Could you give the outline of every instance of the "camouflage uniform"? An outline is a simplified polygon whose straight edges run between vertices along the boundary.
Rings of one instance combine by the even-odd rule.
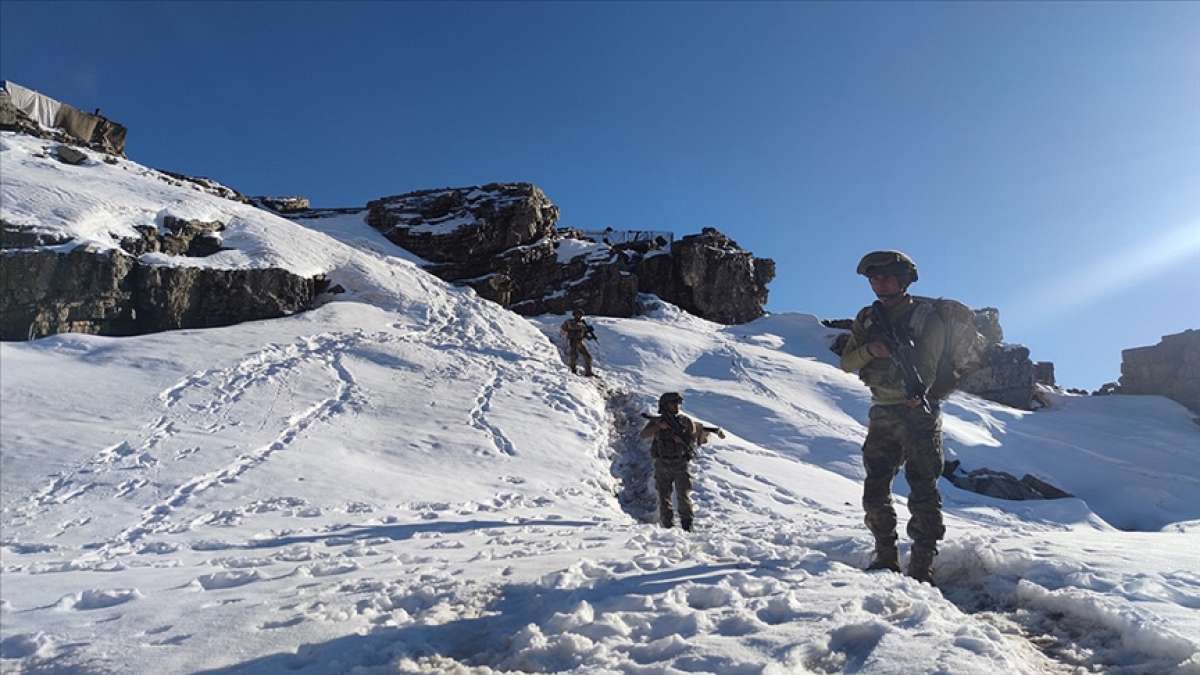
[[[653,440],[650,451],[654,464],[654,476],[658,499],[658,509],[660,524],[664,527],[673,527],[672,491],[676,496],[681,525],[684,530],[691,530],[694,513],[690,497],[689,463],[694,456],[696,447],[707,441],[707,432],[704,427],[690,418],[676,411],[673,415],[660,399],[659,411],[662,418],[650,421],[642,433],[643,438],[653,433]],[[673,393],[664,394],[663,399],[670,400],[674,397],[681,401],[680,395]],[[662,430],[656,427],[664,419],[670,426]]]
[[[902,464],[911,490],[908,505],[911,515],[907,530],[914,543],[914,555],[920,549],[931,558],[945,532],[941,510],[942,502],[937,483],[943,469],[943,456],[939,400],[929,400],[932,412],[907,405],[902,372],[889,358],[875,358],[865,346],[880,337],[868,306],[859,313],[852,326],[850,339],[843,350],[841,367],[848,372],[858,371],[861,379],[871,388],[873,404],[869,412],[868,434],[862,449],[866,475],[863,498],[865,521],[875,538],[877,551],[888,551],[895,557],[897,515],[892,505],[891,485]],[[925,383],[933,382],[944,345],[945,326],[929,303],[919,303],[906,294],[898,305],[886,310],[889,321],[895,329],[914,336],[918,369]]]
[[[592,375],[592,357],[585,344],[589,327],[587,323],[580,317],[576,317],[563,322],[559,331],[566,336],[568,341],[568,364],[573,374],[576,372],[578,358],[582,355],[586,375]]]

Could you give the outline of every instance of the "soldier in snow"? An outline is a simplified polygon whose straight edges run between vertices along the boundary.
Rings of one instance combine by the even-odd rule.
[[[582,310],[574,309],[572,318],[564,321],[560,328],[560,333],[568,342],[568,364],[573,374],[577,374],[577,362],[579,355],[583,357],[585,370],[584,375],[590,377],[594,376],[592,368],[592,357],[585,344],[585,340],[589,339],[596,340],[594,330],[584,319]]]
[[[872,392],[868,431],[862,450],[866,474],[863,498],[865,521],[875,540],[875,556],[867,569],[900,571],[897,547],[896,514],[892,504],[891,485],[901,465],[911,489],[908,505],[911,515],[907,530],[913,542],[908,575],[932,584],[932,566],[938,542],[944,535],[942,501],[937,485],[943,466],[940,402],[929,394],[929,384],[934,382],[945,343],[945,325],[930,303],[916,300],[906,292],[910,284],[918,280],[917,269],[912,259],[898,251],[875,251],[862,258],[856,272],[867,277],[878,302],[861,310],[852,324],[851,335],[840,357],[842,370],[856,372]]]
[[[694,513],[690,497],[691,482],[688,468],[698,446],[707,442],[709,432],[724,436],[719,429],[706,427],[679,412],[684,398],[677,392],[669,392],[661,395],[658,404],[659,417],[651,417],[641,432],[641,438],[653,438],[650,452],[654,462],[654,476],[658,497],[659,520],[662,527],[669,528],[673,526],[672,492],[676,494],[681,527],[686,531],[691,531]]]

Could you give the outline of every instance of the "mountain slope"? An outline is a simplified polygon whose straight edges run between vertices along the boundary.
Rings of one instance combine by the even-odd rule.
[[[1029,415],[964,395],[947,402],[947,445],[969,464],[1037,473],[1080,496],[1052,502],[1005,502],[961,491],[943,481],[950,535],[938,562],[939,590],[898,575],[862,573],[870,542],[861,522],[858,449],[868,406],[866,389],[832,365],[827,330],[809,315],[778,315],[735,328],[713,324],[648,299],[644,318],[597,320],[599,382],[569,375],[552,340],[562,316],[525,320],[429,276],[352,215],[306,227],[145,174],[134,164],[88,168],[115,172],[100,182],[48,179],[58,169],[3,135],[3,210],[104,241],[109,228],[168,211],[231,217],[226,242],[244,246],[220,264],[280,263],[327,274],[350,291],[304,315],[215,329],[178,331],[120,339],[68,334],[0,346],[0,504],[3,508],[0,661],[6,672],[489,672],[1070,672],[1076,667],[1114,672],[1200,672],[1200,580],[1195,573],[1198,434],[1179,406],[1158,398],[1060,399],[1053,411]],[[646,524],[652,505],[638,416],[666,389],[684,392],[686,410],[730,434],[705,448],[694,468],[699,531],[687,536]]]

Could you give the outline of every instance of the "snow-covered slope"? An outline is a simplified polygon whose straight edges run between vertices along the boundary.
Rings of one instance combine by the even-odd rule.
[[[1080,496],[1053,502],[1005,502],[960,491],[943,481],[950,533],[937,565],[939,590],[898,575],[862,573],[870,542],[861,523],[858,450],[869,401],[861,384],[831,365],[827,329],[805,315],[778,315],[740,327],[721,327],[659,304],[638,319],[598,319],[600,383],[569,375],[550,339],[562,316],[528,321],[429,276],[352,215],[300,224],[160,180],[133,163],[71,168],[32,155],[24,139],[2,136],[3,214],[97,235],[158,213],[232,220],[225,242],[242,248],[227,264],[285,264],[300,272],[325,271],[351,291],[306,314],[272,321],[117,339],[69,334],[0,347],[1,664],[5,671],[130,672],[440,672],[478,670],[621,672],[1070,672],[1077,666],[1114,672],[1200,672],[1200,577],[1197,573],[1200,434],[1179,405],[1157,398],[1059,399],[1053,411],[1028,415],[964,395],[947,403],[947,444],[967,464],[1037,474]],[[651,504],[637,415],[665,390],[684,391],[686,410],[730,433],[705,449],[694,468],[699,530],[687,536],[644,523]]]

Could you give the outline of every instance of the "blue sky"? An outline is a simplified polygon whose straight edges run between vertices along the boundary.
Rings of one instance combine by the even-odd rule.
[[[1007,338],[1031,346],[1034,359],[1055,361],[1060,384],[1093,388],[1119,376],[1120,349],[1156,343],[1161,335],[1200,326],[1200,3],[763,4],[737,3],[336,3],[28,3],[0,2],[0,75],[127,124],[129,157],[152,166],[213,177],[250,194],[305,194],[321,206],[346,206],[419,188],[520,180],[538,183],[561,208],[563,225],[667,229],[683,234],[714,225],[756,253],[778,261],[768,309],[846,318],[872,298],[853,266],[868,249],[901,248],[918,260],[922,278],[913,291],[999,307]]]

